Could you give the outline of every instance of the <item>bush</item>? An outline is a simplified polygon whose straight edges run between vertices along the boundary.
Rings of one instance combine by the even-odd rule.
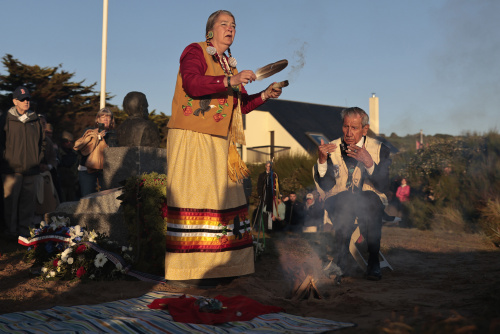
[[[145,173],[140,176],[133,176],[127,179],[124,186],[123,194],[119,198],[122,202],[125,220],[127,224],[129,235],[129,241],[136,249],[137,262],[134,268],[138,270],[153,274],[163,275],[164,271],[165,244],[166,230],[166,175],[153,172],[149,174]]]
[[[273,165],[273,169],[278,175],[280,188],[280,192],[283,196],[287,196],[292,191],[296,192],[299,199],[302,199],[309,192],[315,189],[315,186],[312,174],[312,168],[317,159],[316,155],[292,154],[283,155],[275,159]],[[265,163],[253,164],[248,166],[250,170],[250,176],[253,184],[252,189],[251,205],[258,205],[257,184],[259,174],[265,171]]]
[[[481,209],[481,215],[479,221],[480,226],[484,232],[495,244],[498,248],[500,245],[500,198],[496,197],[496,198],[488,200],[486,206]]]
[[[500,191],[500,134],[491,132],[483,136],[473,135],[454,137],[441,135],[428,138],[426,148],[415,151],[404,151],[393,156],[393,163],[391,167],[391,178],[406,177],[412,189],[412,199],[405,207],[404,217],[412,226],[422,229],[453,229],[475,231],[479,228],[491,229],[491,223],[496,215],[496,200],[492,200]],[[495,233],[488,232],[490,237],[494,238]]]

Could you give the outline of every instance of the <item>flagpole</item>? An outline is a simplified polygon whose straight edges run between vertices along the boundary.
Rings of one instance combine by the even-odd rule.
[[[101,71],[101,80],[100,103],[100,109],[104,108],[106,104],[106,69],[107,47],[107,36],[108,14],[108,0],[103,0],[103,17],[102,40],[102,48]]]

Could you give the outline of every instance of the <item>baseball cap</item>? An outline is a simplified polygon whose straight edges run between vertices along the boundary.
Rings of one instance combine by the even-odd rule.
[[[62,139],[65,140],[69,141],[73,141],[74,139],[73,135],[69,132],[67,131],[63,131],[62,135]]]
[[[314,199],[314,197],[312,193],[308,193],[306,196],[306,199]]]
[[[16,88],[13,93],[13,98],[18,100],[22,100],[26,98],[30,98],[30,94],[28,90],[25,86],[20,86]]]

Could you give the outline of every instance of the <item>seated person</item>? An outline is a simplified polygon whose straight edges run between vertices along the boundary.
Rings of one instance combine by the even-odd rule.
[[[292,231],[294,232],[298,232],[302,231],[304,214],[304,207],[302,203],[298,201],[296,193],[292,191],[289,196],[284,198],[283,201],[285,204],[285,218],[286,230]]]
[[[318,162],[313,168],[314,178],[318,188],[325,193],[325,201],[324,206],[333,224],[337,238],[340,242],[340,248],[337,263],[341,270],[345,273],[351,235],[356,228],[355,222],[357,218],[360,230],[367,242],[369,256],[366,277],[371,280],[380,280],[382,276],[380,268],[379,255],[382,223],[382,219],[385,207],[388,203],[384,194],[389,182],[390,151],[385,145],[372,138],[366,136],[369,128],[369,117],[361,108],[354,107],[345,109],[341,112],[343,137],[326,144],[322,141],[318,149]]]
[[[308,193],[306,196],[306,201],[304,209],[304,225],[303,232],[316,232],[320,230],[323,224],[324,215],[324,211],[322,205],[316,201],[312,193]]]
[[[273,230],[283,230],[286,226],[285,218],[286,206],[283,202],[281,196],[282,198],[281,194],[276,200],[276,205],[273,205],[272,221],[273,223]]]

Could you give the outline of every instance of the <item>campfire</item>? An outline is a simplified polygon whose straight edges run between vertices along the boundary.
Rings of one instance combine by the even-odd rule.
[[[316,299],[322,299],[322,298],[315,284],[315,281],[311,274],[306,276],[306,277],[299,286],[297,287],[293,293],[293,299],[300,300],[304,299],[308,299],[312,297]]]

